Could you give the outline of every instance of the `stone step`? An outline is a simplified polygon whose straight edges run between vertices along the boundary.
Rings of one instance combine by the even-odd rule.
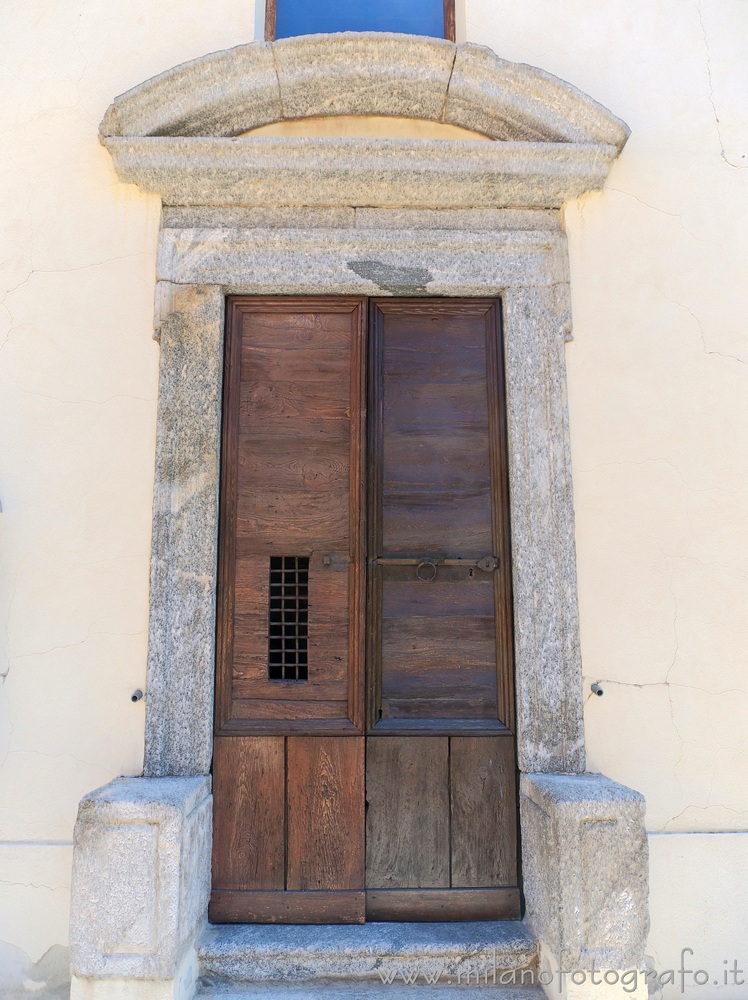
[[[477,981],[484,986],[496,983],[499,973],[514,970],[532,970],[537,966],[537,943],[524,924],[518,921],[449,923],[404,923],[387,922],[353,925],[209,925],[197,945],[201,977],[205,985],[268,982],[295,983],[329,979],[370,980],[379,985],[398,982],[402,987],[417,983],[419,1000],[427,1000],[421,990],[430,983],[455,984],[462,988]]]
[[[302,1000],[329,997],[333,1000],[371,1000],[376,996],[393,1000],[454,1000],[458,997],[469,1000],[545,1000],[545,994],[540,986],[507,987],[451,985],[431,986],[385,985],[371,980],[360,982],[319,980],[312,982],[291,984],[263,983],[236,985],[227,984],[200,988],[195,1000]]]

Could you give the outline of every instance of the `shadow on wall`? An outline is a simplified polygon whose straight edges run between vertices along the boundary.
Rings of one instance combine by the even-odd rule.
[[[70,949],[59,945],[52,946],[36,964],[20,949],[10,944],[0,943],[0,996],[5,1000],[28,1000],[33,997],[37,1000],[68,1000],[70,989]]]

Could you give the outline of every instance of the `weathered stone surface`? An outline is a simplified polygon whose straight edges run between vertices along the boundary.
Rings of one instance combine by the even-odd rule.
[[[159,279],[177,283],[208,282],[221,285],[225,291],[252,294],[486,295],[499,294],[507,285],[551,285],[566,279],[563,235],[549,232],[465,233],[448,231],[322,230],[316,232],[257,230],[176,230],[162,230],[157,265]]]
[[[284,118],[293,118],[324,115],[355,114],[401,116],[438,120],[442,117],[456,46],[442,39],[376,32],[364,33],[345,32],[331,35],[314,35],[283,39],[273,44]]]
[[[130,976],[124,977],[93,979],[73,976],[70,986],[69,1000],[192,1000],[197,989],[199,973],[195,948],[190,948],[175,975],[168,979],[138,979]],[[66,996],[58,1000],[68,1000]]]
[[[146,727],[144,771],[147,776],[208,774],[211,761],[215,639],[217,541],[224,297],[220,288],[194,286],[168,289],[171,312],[161,320],[161,349],[152,546]]]
[[[577,143],[599,143],[615,146],[620,152],[629,135],[628,127],[599,104],[569,84],[536,67],[502,60],[488,47],[465,43],[458,46],[446,104],[445,121],[484,133],[496,139],[514,141]]]
[[[210,888],[211,824],[210,778],[120,778],[82,798],[75,828],[70,934],[72,970],[76,977],[87,979],[128,978],[151,980],[173,980],[204,922]]]
[[[421,209],[401,208],[397,209],[360,207],[355,209],[355,227],[363,229],[383,229],[396,231],[406,229],[443,229],[467,232],[521,230],[560,230],[560,213],[556,210],[534,209]]]
[[[565,200],[602,187],[617,151],[613,145],[560,143],[496,143],[428,140],[241,138],[236,139],[161,137],[108,138],[103,141],[112,156],[120,179],[160,195],[168,205],[365,206],[449,208],[560,207]]]
[[[271,46],[258,42],[207,55],[173,68],[117,97],[106,113],[100,127],[100,135],[149,136],[179,135],[184,136],[212,135],[231,136],[282,117],[278,85]]]
[[[206,230],[162,230],[158,265],[160,278],[172,283],[215,284],[218,297],[211,319],[213,335],[190,341],[189,356],[198,371],[216,374],[222,311],[220,292],[259,294],[384,294],[503,295],[504,309],[514,586],[519,760],[521,769],[532,771],[584,771],[584,758],[574,540],[563,343],[570,326],[565,241],[561,233],[548,231],[460,232],[437,230],[322,230],[318,232],[214,229]],[[215,607],[212,600],[196,616],[197,639],[188,624],[170,631],[172,618],[180,613],[177,595],[175,612],[162,614],[169,655],[152,657],[149,686],[161,693],[149,716],[147,767],[168,769],[188,760],[207,771],[210,759],[212,674],[201,664],[212,661]],[[218,381],[212,381],[210,414],[201,411],[193,433],[198,441],[218,441]],[[214,521],[203,518],[190,531],[202,530],[206,565],[214,543]],[[173,547],[175,561],[186,559],[176,530],[163,535]],[[207,445],[184,441],[184,454],[203,453]],[[195,641],[203,652],[196,667],[190,651]],[[199,698],[187,698],[198,672]],[[172,721],[171,705],[180,705]],[[190,433],[187,416],[182,431]],[[178,322],[189,325],[186,313]]]
[[[532,67],[501,60],[488,49],[467,43],[459,46],[441,39],[383,33],[345,33],[285,38],[269,45],[259,42],[208,55],[173,68],[116,98],[101,124],[101,136],[234,136],[262,124],[305,116],[352,114],[402,116],[444,121],[484,133],[491,138],[612,144],[621,149],[629,132],[624,124],[573,86]]]
[[[534,968],[537,958],[537,943],[524,924],[514,921],[500,922],[420,923],[372,923],[361,925],[239,925],[209,926],[202,935],[198,947],[202,976],[206,979],[242,981],[308,981],[323,978],[365,979],[374,978],[381,983],[380,973],[391,970],[408,974],[415,972],[453,977],[471,970],[513,969]]]
[[[316,229],[353,227],[355,220],[355,210],[351,207],[307,208],[297,206],[293,207],[209,207],[201,206],[187,207],[181,206],[175,207],[165,206],[162,216],[162,228],[256,228],[279,229]]]
[[[519,288],[507,288],[503,298],[513,582],[518,756],[520,771],[577,772],[585,769],[573,503],[564,345],[571,324],[568,280],[567,276],[552,287],[532,289],[529,294]]]
[[[642,965],[648,928],[648,851],[644,820],[644,799],[639,793],[597,774],[555,775],[523,775],[520,788],[523,855],[523,876],[528,922],[565,969],[607,969],[618,970],[639,969]]]
[[[545,1000],[546,995],[540,986],[494,986],[489,978],[490,994],[486,997],[486,984],[475,985],[474,977],[471,985],[466,985],[464,978],[460,985],[447,985],[444,981],[434,987],[425,984],[425,979],[418,978],[418,985],[408,986],[400,978],[385,987],[378,981],[347,982],[331,980],[300,984],[255,983],[210,985],[198,991],[198,1000],[277,1000],[322,1000],[331,997],[337,1000],[366,1000],[375,995],[381,999],[383,993],[390,1000],[494,1000]]]

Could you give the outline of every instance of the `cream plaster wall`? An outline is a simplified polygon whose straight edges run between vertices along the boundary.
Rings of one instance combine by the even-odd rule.
[[[745,995],[745,988],[722,983],[724,958],[748,970],[745,900],[748,896],[748,835],[722,832],[748,830],[748,225],[748,4],[737,0],[576,0],[572,2],[468,0],[467,36],[486,42],[507,58],[538,64],[593,95],[626,121],[633,133],[604,190],[568,206],[565,215],[571,258],[574,340],[567,349],[576,520],[588,767],[641,790],[647,800],[652,872],[650,952],[661,970],[678,966],[681,948],[693,947],[695,967],[714,972],[721,985],[697,986],[687,979],[687,994],[696,1000]],[[664,988],[665,999],[681,995],[678,983]],[[598,698],[588,688],[597,680],[605,692]]]
[[[141,772],[145,705],[129,700],[134,689],[144,687],[158,347],[152,340],[155,251],[160,207],[157,201],[117,182],[109,156],[98,143],[98,124],[114,95],[178,62],[252,38],[255,17],[251,0],[221,0],[212,4],[135,0],[9,0],[0,6],[0,149],[0,597],[0,847],[0,940],[21,949],[35,962],[53,944],[66,944],[72,829],[80,796],[116,776]],[[10,975],[14,957],[0,946],[0,995],[4,995],[3,959]]]
[[[645,793],[653,850],[652,953],[667,969],[683,945],[720,969],[727,945],[746,948],[725,930],[748,891],[743,839],[748,811],[746,651],[748,647],[748,337],[748,226],[748,4],[741,0],[465,0],[465,37],[492,46],[501,56],[538,65],[581,87],[627,121],[634,132],[604,191],[567,207],[576,340],[567,347],[585,684],[600,680],[605,695],[586,699],[589,766]],[[98,124],[113,95],[183,60],[248,40],[260,19],[249,0],[186,4],[183,0],[7,0],[0,8],[2,104],[0,108],[0,296],[0,670],[7,675],[0,693],[0,936],[37,960],[50,945],[65,943],[67,848],[80,795],[118,774],[137,774],[142,762],[143,703],[132,705],[129,694],[144,684],[157,350],[150,338],[158,203],[117,182],[108,156],[97,143]]]

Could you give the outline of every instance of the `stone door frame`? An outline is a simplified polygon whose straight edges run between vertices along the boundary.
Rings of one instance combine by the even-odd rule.
[[[196,222],[197,211],[169,209],[159,237],[159,284],[161,357],[154,516],[145,772],[149,776],[208,774],[212,752],[218,500],[225,298],[228,294],[414,295],[501,297],[504,326],[513,571],[518,757],[522,772],[582,772],[585,767],[574,545],[574,532],[563,343],[571,328],[565,242],[555,213],[484,211],[480,221],[491,228],[479,229],[461,212],[411,212],[404,232],[401,212],[367,210],[338,226],[315,229],[313,209],[304,215],[304,228],[288,228],[288,215],[263,211],[260,226],[252,226],[253,210],[246,211],[239,227],[236,208],[228,221],[213,214],[210,227],[178,224]]]

